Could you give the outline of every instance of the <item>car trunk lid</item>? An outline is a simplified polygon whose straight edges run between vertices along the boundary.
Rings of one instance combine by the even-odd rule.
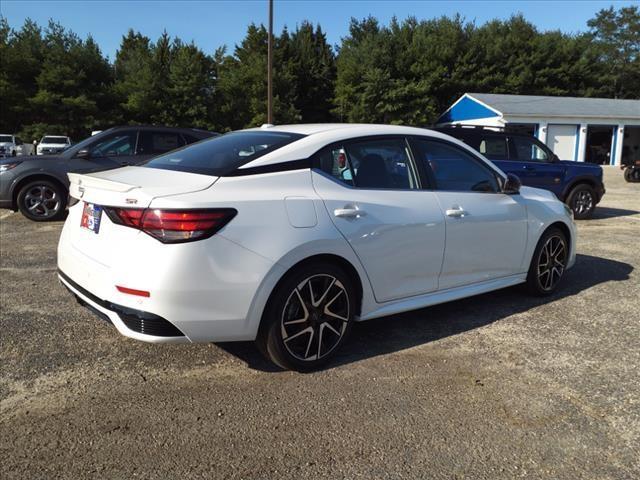
[[[133,241],[140,235],[146,235],[136,229],[113,223],[105,213],[103,207],[117,207],[141,209],[148,208],[154,198],[183,194],[207,189],[217,181],[218,177],[189,173],[132,166],[85,175],[72,173],[68,174],[70,181],[70,196],[81,200],[82,204],[70,209],[69,216],[66,222],[64,236],[68,235],[75,252],[83,258],[88,258],[95,262],[95,268],[110,268],[117,263],[119,249]],[[92,211],[96,215],[86,215],[87,211]],[[96,204],[101,212],[94,211]],[[96,229],[90,227],[98,222]]]
[[[70,195],[83,201],[101,205],[144,208],[148,206],[153,198],[194,192],[209,188],[217,181],[218,177],[185,172],[130,166],[113,170],[89,174],[69,173],[70,187]]]

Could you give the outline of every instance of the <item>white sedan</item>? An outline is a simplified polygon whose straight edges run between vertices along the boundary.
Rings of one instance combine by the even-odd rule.
[[[429,130],[398,126],[343,124],[272,126],[229,133],[160,156],[142,165],[86,175],[70,174],[72,203],[58,246],[59,279],[86,307],[113,324],[124,336],[150,342],[196,342],[256,340],[260,350],[281,367],[302,370],[316,369],[329,359],[343,343],[352,323],[449,301],[523,283],[535,294],[554,293],[567,269],[575,263],[576,230],[570,210],[550,192],[521,186],[516,176],[507,176],[475,151],[451,137]]]

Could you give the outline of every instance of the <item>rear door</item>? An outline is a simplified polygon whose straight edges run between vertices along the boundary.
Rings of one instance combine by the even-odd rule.
[[[527,213],[522,198],[518,195],[508,195],[501,193],[496,173],[481,160],[462,148],[445,141],[421,137],[412,140],[416,153],[416,160],[421,163],[437,188],[435,193],[446,219],[446,246],[439,286],[441,290],[480,282],[521,273],[527,238]]]
[[[184,146],[185,144],[183,137],[179,133],[172,131],[164,131],[142,130],[139,134],[135,157],[132,161],[133,165],[142,163],[154,156],[160,155]]]
[[[425,293],[436,290],[444,252],[445,232],[444,218],[433,191],[423,190],[405,137],[384,137],[360,139],[328,146],[316,155],[312,176],[315,189],[322,199],[333,222],[351,246],[365,268],[378,303]]]

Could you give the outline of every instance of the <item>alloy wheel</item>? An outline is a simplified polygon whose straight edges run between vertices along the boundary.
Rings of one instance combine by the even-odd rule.
[[[537,274],[539,283],[542,289],[546,291],[551,291],[557,285],[563,274],[566,266],[567,256],[567,249],[564,241],[559,235],[553,235],[547,239],[541,250],[538,262]]]
[[[51,217],[57,214],[61,206],[61,199],[56,191],[45,185],[35,185],[27,191],[24,197],[24,205],[31,214],[38,217],[47,218]]]
[[[283,310],[280,323],[281,335],[284,346],[290,355],[301,361],[316,361],[326,356],[334,350],[342,339],[347,329],[350,316],[349,296],[343,284],[336,277],[326,274],[318,274],[307,278],[298,284],[288,297]]]
[[[594,201],[592,193],[589,191],[583,190],[585,191],[579,191],[576,196],[574,202],[574,211],[577,216],[581,215],[589,211],[593,208]]]

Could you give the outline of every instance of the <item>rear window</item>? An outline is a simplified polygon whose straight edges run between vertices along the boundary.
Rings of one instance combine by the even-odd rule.
[[[305,135],[282,132],[244,131],[246,132],[233,132],[194,144],[154,158],[146,163],[145,167],[180,171],[217,176],[223,176],[231,173],[241,166],[297,140]]]

